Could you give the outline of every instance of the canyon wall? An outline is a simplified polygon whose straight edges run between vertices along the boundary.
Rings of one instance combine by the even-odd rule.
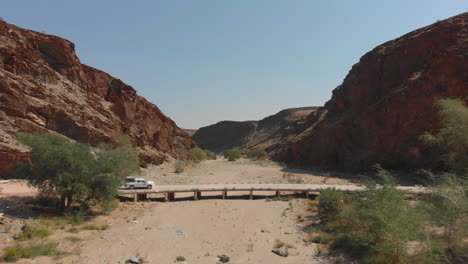
[[[362,56],[359,62],[353,66],[341,85],[334,89],[332,97],[324,107],[307,117],[307,124],[297,128],[297,133],[293,135],[285,135],[281,141],[283,142],[273,157],[277,160],[308,166],[316,166],[346,170],[366,170],[376,163],[381,163],[385,168],[410,169],[421,167],[437,167],[439,154],[434,149],[426,147],[417,138],[426,131],[433,132],[438,129],[440,122],[434,102],[439,98],[455,97],[462,98],[468,103],[468,13],[464,13],[411,32],[399,38],[386,42]]]
[[[138,152],[142,166],[161,163],[169,158],[187,159],[189,150],[196,145],[188,135],[154,105],[141,96],[130,86],[104,72],[81,63],[75,52],[75,47],[72,42],[58,37],[28,30],[0,21],[0,177],[9,177],[14,171],[14,163],[28,160],[27,149],[17,141],[15,135],[20,132],[35,133],[57,133],[77,141],[94,145],[100,142],[111,142],[116,135],[127,135]]]

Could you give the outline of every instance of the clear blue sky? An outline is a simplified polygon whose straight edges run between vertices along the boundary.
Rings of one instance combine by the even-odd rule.
[[[8,22],[19,26],[60,36],[75,42],[77,53],[83,63],[105,71],[133,86],[138,93],[157,105],[180,126],[186,128],[196,128],[224,120],[251,120],[260,119],[285,108],[322,105],[331,97],[331,91],[340,84],[350,69],[364,53],[378,45],[413,30],[468,10],[468,0],[399,0],[375,1],[343,0],[339,1],[285,0],[180,0],[155,1],[83,0],[75,1],[53,0],[2,0],[0,15]]]

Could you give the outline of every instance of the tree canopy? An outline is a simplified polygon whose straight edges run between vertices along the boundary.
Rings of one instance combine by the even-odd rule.
[[[441,117],[441,125],[438,131],[434,134],[426,132],[420,137],[422,141],[431,146],[435,146],[441,148],[444,152],[443,159],[451,169],[458,173],[464,174],[468,173],[468,108],[462,99],[449,99],[440,99],[436,101],[436,106],[439,110],[439,114]]]
[[[123,138],[116,138],[116,145],[100,144],[95,150],[85,144],[71,141],[59,135],[45,134],[19,134],[18,138],[20,142],[30,147],[31,163],[20,163],[17,167],[17,176],[28,179],[31,185],[37,188],[43,193],[60,197],[62,208],[69,207],[75,202],[82,204],[99,203],[108,202],[114,198],[126,175],[138,171],[138,156],[127,139]]]

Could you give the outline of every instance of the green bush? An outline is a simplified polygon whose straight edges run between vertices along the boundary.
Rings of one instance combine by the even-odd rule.
[[[193,162],[198,163],[202,161],[207,159],[207,153],[203,149],[196,147],[190,150],[190,157]]]
[[[321,189],[319,197],[318,195],[319,202],[317,206],[320,218],[326,221],[330,221],[335,219],[338,215],[340,213],[344,195],[343,193],[332,188]]]
[[[255,147],[257,148],[252,149],[247,152],[247,157],[252,160],[262,160],[268,158],[268,153],[263,149],[259,147]]]
[[[4,260],[7,262],[15,262],[19,260],[22,256],[22,254],[21,249],[19,249],[15,247],[11,247],[7,248],[4,256]]]
[[[468,213],[468,201],[466,193],[468,182],[466,178],[451,174],[443,174],[438,180],[437,184],[431,187],[431,192],[423,197],[419,208],[429,217],[430,223],[434,226],[439,228],[440,232],[426,234],[427,248],[431,249],[430,255],[436,255],[440,256],[440,252],[445,252],[443,255],[453,263],[462,263],[464,253],[468,252],[468,244],[462,242],[468,235],[468,221],[467,217]],[[439,252],[436,254],[433,252]]]
[[[318,206],[319,214],[322,221],[323,230],[333,236],[324,238],[327,243],[333,237],[332,249],[341,248],[364,263],[410,263],[411,256],[409,256],[407,248],[409,242],[417,239],[425,218],[417,211],[415,206],[406,200],[403,192],[396,189],[396,181],[392,174],[376,166],[377,174],[384,183],[380,186],[373,181],[368,180],[363,183],[366,189],[362,192],[347,196],[333,189],[324,190],[320,193]],[[314,238],[321,241],[322,237]]]
[[[225,158],[229,161],[235,161],[240,158],[240,151],[237,149],[230,149],[232,150],[227,150],[223,153]]]
[[[207,155],[207,158],[211,160],[216,160],[217,158],[217,157],[216,153],[213,152],[209,150],[205,150]]]
[[[71,213],[73,214],[69,214],[62,216],[43,216],[39,217],[39,224],[43,226],[54,228],[57,228],[68,225],[78,225],[82,224],[85,220],[86,217],[76,213]]]
[[[436,101],[436,106],[439,110],[439,114],[442,119],[440,128],[436,134],[424,133],[420,138],[423,142],[430,146],[434,146],[446,153],[441,157],[453,171],[462,175],[468,175],[468,108],[462,99],[440,99]]]
[[[32,219],[27,219],[29,220],[26,220],[24,225],[21,230],[22,231],[18,238],[19,241],[32,240],[30,239],[40,238],[44,238],[48,236],[52,235],[52,231],[48,229],[48,228],[38,224],[37,222]]]
[[[19,246],[11,247],[7,248],[3,259],[7,262],[15,262],[22,258],[34,258],[38,256],[55,256],[65,254],[57,249],[58,243],[54,242],[49,242],[45,243],[38,243],[23,247],[18,245]]]
[[[204,150],[198,147],[197,147],[190,150],[190,160],[196,163],[198,163],[204,160],[210,159],[211,160],[216,160],[217,158],[216,154],[213,152],[208,150]]]
[[[70,236],[68,236],[64,238],[66,240],[72,243],[77,243],[82,241],[82,239],[78,237]]]
[[[75,227],[73,227],[69,229],[68,228],[67,232],[73,233],[77,233],[81,230]]]
[[[96,203],[95,208],[105,215],[108,215],[113,211],[118,208],[120,202],[118,199],[114,199],[110,201],[100,202]]]
[[[138,171],[138,156],[127,139],[115,138],[116,145],[100,144],[96,150],[92,150],[88,145],[76,142],[72,142],[61,136],[49,134],[19,134],[18,138],[20,142],[31,147],[30,151],[32,163],[20,163],[17,167],[17,175],[22,178],[27,178],[30,184],[37,188],[41,193],[61,197],[61,209],[69,208],[74,202],[85,205],[97,202],[103,203],[113,200],[119,188],[123,183],[126,175]]]

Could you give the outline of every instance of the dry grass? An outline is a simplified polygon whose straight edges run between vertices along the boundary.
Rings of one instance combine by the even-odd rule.
[[[48,243],[43,243],[31,244],[27,246],[21,246],[19,245],[12,247],[7,248],[3,259],[8,262],[15,262],[22,258],[34,258],[38,256],[56,256],[65,254],[65,252],[60,251],[57,249],[58,243],[56,242],[46,242]]]
[[[303,178],[302,180],[301,176],[292,174],[293,173],[287,173],[283,174],[283,179],[286,179],[288,183],[299,184],[304,183]]]
[[[274,248],[277,249],[284,247],[288,249],[291,248],[296,248],[293,245],[289,244],[278,239],[276,239],[275,242]]]

